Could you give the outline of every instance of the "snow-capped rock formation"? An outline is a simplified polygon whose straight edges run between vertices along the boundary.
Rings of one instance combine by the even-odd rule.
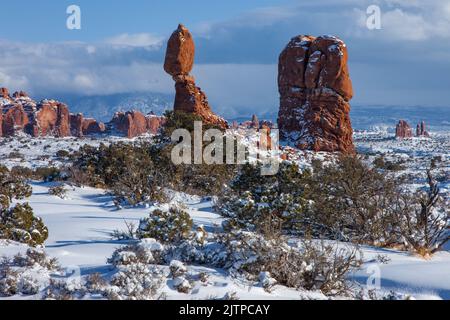
[[[301,35],[292,39],[280,55],[279,62],[279,91],[281,96],[278,123],[281,139],[288,141],[297,147],[306,150],[351,153],[355,152],[352,136],[353,132],[350,117],[350,106],[349,102],[353,96],[352,83],[349,74],[347,63],[347,49],[345,43],[336,37],[328,36],[317,37]]]
[[[413,137],[413,133],[412,129],[408,123],[408,122],[404,120],[400,120],[396,127],[396,138],[403,139],[411,138]]]
[[[0,136],[12,136],[22,132],[30,135],[33,137],[41,137],[48,136],[63,137],[74,136],[81,137],[86,134],[100,133],[105,131],[105,127],[103,123],[98,123],[93,119],[85,119],[81,114],[77,115],[70,114],[68,106],[56,100],[43,100],[38,103],[32,99],[24,91],[15,92],[11,98],[8,89],[2,88],[0,92],[1,96],[0,105]]]
[[[172,76],[175,82],[176,94],[174,106],[174,110],[188,113],[192,113],[201,116],[204,122],[209,124],[213,124],[223,128],[229,127],[226,121],[212,112],[205,94],[200,88],[196,86],[194,77],[190,75],[192,69],[194,64],[195,50],[195,46],[192,35],[187,28],[180,24],[169,39],[166,54],[164,66],[165,71]]]
[[[138,111],[131,111],[125,113],[121,112],[117,112],[114,116],[110,123],[111,129],[115,131],[119,132],[123,134],[129,138],[133,138],[146,133],[157,134],[160,129],[163,125],[165,121],[165,117],[159,117],[151,114],[145,115]]]

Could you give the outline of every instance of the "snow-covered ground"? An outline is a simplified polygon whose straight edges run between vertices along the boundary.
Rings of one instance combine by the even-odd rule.
[[[114,250],[127,242],[114,240],[112,233],[116,230],[126,230],[126,224],[131,222],[137,225],[140,219],[148,216],[150,209],[145,207],[117,210],[110,197],[102,190],[90,188],[69,188],[67,199],[61,199],[48,193],[49,184],[33,183],[33,196],[27,200],[33,208],[36,215],[42,217],[49,230],[49,236],[44,249],[51,257],[55,257],[64,268],[74,269],[80,268],[81,276],[97,273],[107,275],[112,271],[107,262]],[[450,299],[450,244],[427,261],[410,253],[366,246],[362,248],[365,263],[361,269],[349,277],[364,287],[368,281],[373,284],[373,276],[379,272],[381,283],[381,291],[387,293],[391,291],[409,294],[418,299]],[[424,183],[424,172],[432,158],[439,157],[439,167],[442,175],[440,183],[444,195],[448,200],[450,169],[450,134],[433,135],[432,139],[397,140],[381,133],[357,133],[354,138],[359,152],[367,155],[370,162],[382,153],[387,160],[400,161],[406,167],[399,173],[412,174],[422,177],[415,182],[419,186]],[[189,272],[197,274],[203,272],[209,274],[208,284],[197,284],[189,294],[180,293],[174,290],[170,280],[162,287],[168,299],[197,299],[220,298],[233,293],[241,299],[326,299],[320,292],[303,292],[279,286],[269,294],[259,285],[251,286],[227,275],[225,271],[201,266],[188,266]],[[64,160],[56,158],[55,153],[60,150],[74,151],[85,143],[96,145],[100,143],[100,139],[32,139],[28,137],[19,137],[12,139],[0,139],[0,163],[9,167],[22,166],[33,168],[43,166],[63,164]],[[204,201],[199,197],[177,194],[173,201],[182,202],[187,208],[196,226],[203,225],[208,233],[221,227],[222,218],[213,212],[211,202]],[[20,252],[26,252],[27,246],[0,240],[0,256],[13,256]],[[20,158],[10,157],[10,152],[21,153]],[[385,263],[377,262],[382,255]],[[108,138],[116,141],[121,138]]]
[[[142,207],[117,211],[110,198],[101,190],[90,188],[73,188],[68,193],[68,198],[64,200],[48,194],[48,184],[36,183],[33,186],[33,194],[29,202],[39,216],[43,218],[49,229],[49,238],[46,243],[45,251],[52,257],[56,257],[64,268],[80,268],[82,277],[94,273],[108,274],[111,270],[107,260],[117,248],[126,243],[113,239],[112,234],[115,230],[122,230],[126,228],[125,221],[137,224],[141,218],[148,216],[150,209]],[[387,292],[393,291],[410,294],[416,298],[435,298],[450,299],[450,251],[440,252],[428,261],[405,252],[369,247],[362,247],[365,265],[350,277],[364,286],[374,273],[373,262],[380,268],[381,284],[382,291]],[[209,285],[200,285],[194,288],[191,294],[182,294],[171,288],[169,279],[164,289],[169,299],[203,299],[215,297],[223,297],[228,293],[235,293],[240,299],[283,299],[326,298],[319,293],[306,293],[278,286],[272,293],[268,293],[259,286],[250,286],[226,275],[225,271],[199,266],[189,266],[189,271],[194,273],[205,272],[210,274]],[[203,202],[198,197],[184,197],[183,200],[187,206],[196,226],[203,225],[209,233],[220,227],[221,217],[212,212],[211,202]],[[26,246],[1,241],[0,246],[0,255],[11,256],[27,250]],[[389,261],[385,264],[376,262],[381,254]]]

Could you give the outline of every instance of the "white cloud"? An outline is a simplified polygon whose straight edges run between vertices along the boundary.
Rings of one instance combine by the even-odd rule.
[[[108,39],[107,38],[106,43],[117,46],[141,47],[157,47],[161,46],[164,39],[163,37],[157,36],[153,34],[148,33],[144,33],[132,34],[124,33]]]

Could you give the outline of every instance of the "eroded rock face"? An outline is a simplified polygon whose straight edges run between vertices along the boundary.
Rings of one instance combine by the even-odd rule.
[[[422,122],[418,124],[416,128],[416,136],[419,137],[431,137],[426,129],[426,125],[424,121],[420,121]]]
[[[400,120],[396,127],[396,138],[403,139],[411,138],[413,137],[413,133],[412,129],[408,123],[404,120]]]
[[[338,152],[349,154],[354,153],[353,134],[350,117],[350,106],[349,102],[353,96],[353,90],[347,64],[348,55],[346,46],[343,41],[335,37],[327,36],[316,37],[300,35],[292,39],[281,54],[279,60],[279,76],[280,108],[278,122],[280,133],[280,138],[289,142],[301,149],[317,151]]]
[[[156,134],[160,129],[164,122],[164,118],[151,115],[145,115],[138,111],[131,111],[126,113],[120,112],[116,113],[110,123],[114,130],[118,131],[124,135],[129,138],[133,138],[147,133]]]
[[[10,99],[9,90],[6,88],[0,88],[0,98],[9,99]]]
[[[24,130],[24,128],[29,124],[29,119],[22,105],[18,104],[13,104],[3,108],[2,131],[2,136],[13,136],[17,133]]]
[[[91,118],[86,118],[82,120],[82,134],[85,135],[100,134],[105,132],[106,128],[105,124],[101,122],[97,122],[95,119]]]
[[[30,123],[27,127],[25,131],[34,137],[50,136],[61,137],[67,137],[71,135],[70,124],[70,116],[68,106],[55,100],[45,100],[38,104],[35,110],[29,112]]]
[[[71,135],[77,137],[83,137],[83,126],[84,116],[81,114],[70,114],[70,121]]]
[[[195,79],[189,74],[194,66],[195,46],[193,38],[188,29],[181,25],[179,25],[170,38],[168,42],[164,67],[165,71],[172,76],[175,82],[176,96],[174,106],[174,111],[178,111],[197,114],[202,117],[203,121],[208,124],[216,125],[227,129],[228,125],[226,121],[213,113],[210,107],[205,93],[200,88],[196,86]]]
[[[2,88],[0,92],[0,136],[11,136],[21,132],[28,134],[34,137],[52,136],[59,137],[65,137],[72,136],[81,137],[85,135],[101,133],[106,129],[104,123],[98,123],[93,119],[85,119],[82,114],[74,115],[70,114],[68,106],[56,100],[43,100],[38,104],[23,91],[15,92],[10,98],[8,89]]]

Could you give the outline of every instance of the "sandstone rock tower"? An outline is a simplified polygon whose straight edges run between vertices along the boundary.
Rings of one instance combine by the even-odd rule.
[[[352,136],[353,132],[350,119],[350,106],[349,102],[353,96],[353,90],[347,64],[347,49],[345,43],[336,37],[328,36],[317,37],[301,35],[292,39],[280,55],[279,62],[279,91],[281,96],[278,123],[280,131],[280,138],[289,142],[301,149],[317,151],[338,152],[349,154],[355,152]]]
[[[408,123],[408,122],[404,120],[400,120],[398,124],[396,126],[396,138],[403,139],[412,138],[413,136],[413,132],[411,127]]]
[[[190,75],[194,64],[195,50],[195,46],[193,38],[189,30],[180,24],[169,39],[166,54],[164,66],[165,71],[172,76],[175,82],[176,91],[176,95],[174,107],[174,111],[180,111],[199,115],[206,124],[213,124],[223,128],[229,127],[226,121],[212,112],[205,94],[200,88],[196,86],[194,77]]]

